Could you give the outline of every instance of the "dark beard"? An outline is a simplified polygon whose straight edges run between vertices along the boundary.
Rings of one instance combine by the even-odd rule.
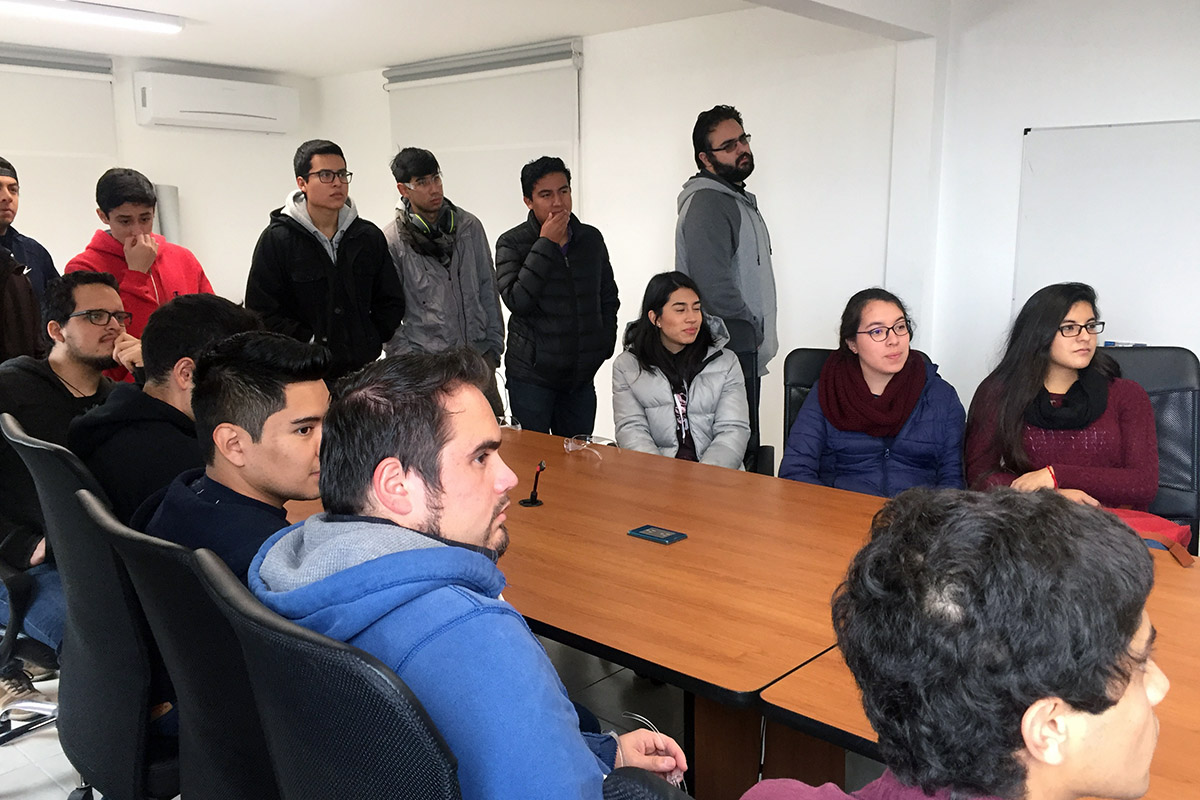
[[[100,371],[111,369],[120,366],[117,361],[110,356],[102,357],[77,357],[78,362],[87,367]]]
[[[711,163],[715,174],[720,177],[734,184],[742,184],[752,173],[754,169],[754,162],[752,154],[748,154],[748,161],[744,167],[740,167],[727,165],[714,159]]]
[[[440,527],[442,507],[438,505],[430,509],[430,515],[421,532],[427,535],[456,546],[475,551],[487,556],[495,563],[504,555],[509,545],[509,538],[506,526],[502,524],[498,530],[502,533],[498,546],[493,548],[482,545],[469,544],[448,539],[443,535]],[[493,515],[487,526],[490,532],[492,524],[510,501],[507,495],[498,501],[493,511]]]

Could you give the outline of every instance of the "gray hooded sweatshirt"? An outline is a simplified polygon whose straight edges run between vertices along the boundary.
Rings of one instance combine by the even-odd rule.
[[[778,351],[776,287],[772,267],[769,235],[753,193],[738,191],[727,182],[708,172],[701,172],[686,181],[678,198],[678,217],[676,233],[676,269],[692,277],[700,288],[706,310],[726,320],[742,320],[751,324],[756,332],[759,374],[767,374],[767,365]]]
[[[305,194],[299,190],[290,191],[284,203],[282,213],[298,222],[316,238],[319,243],[324,247],[332,262],[337,263],[337,249],[345,232],[358,215],[351,199],[347,197],[345,204],[339,211],[338,218],[338,227],[331,241],[315,227],[307,210],[307,199]]]

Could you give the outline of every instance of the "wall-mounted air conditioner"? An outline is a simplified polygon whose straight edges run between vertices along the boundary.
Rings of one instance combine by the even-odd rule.
[[[173,126],[211,128],[272,133],[287,133],[296,127],[299,115],[299,95],[295,89],[282,86],[150,72],[135,72],[134,79],[136,118],[138,124],[149,126]]]

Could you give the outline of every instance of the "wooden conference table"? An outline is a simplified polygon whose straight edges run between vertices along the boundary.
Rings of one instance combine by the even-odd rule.
[[[1200,568],[1184,569],[1164,551],[1153,551],[1156,571],[1155,587],[1146,605],[1157,632],[1155,660],[1171,681],[1171,690],[1156,710],[1160,724],[1159,742],[1151,770],[1151,786],[1144,800],[1169,800],[1200,796],[1200,775],[1191,761],[1200,751],[1200,615]],[[876,757],[875,734],[862,711],[858,690],[836,647],[761,692],[762,709],[768,717],[871,757]]]
[[[567,454],[561,437],[505,429],[500,454],[520,478],[507,518],[512,543],[501,564],[509,584],[503,594],[539,633],[693,692],[693,780],[698,797],[736,797],[755,781],[759,760],[761,710],[757,709],[759,691],[834,645],[829,600],[854,553],[860,548],[882,499],[598,445]],[[683,532],[690,538],[667,546],[626,535],[629,530],[647,523]],[[538,486],[542,507],[520,507],[516,501],[530,492],[536,463],[548,463]]]

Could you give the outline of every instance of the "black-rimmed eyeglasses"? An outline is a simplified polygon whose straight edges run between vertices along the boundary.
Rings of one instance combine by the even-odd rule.
[[[352,172],[343,169],[338,171],[328,170],[321,170],[309,173],[307,177],[311,178],[315,174],[321,183],[328,184],[333,183],[335,178],[346,184],[350,183],[353,176]]]
[[[727,153],[732,153],[736,151],[738,144],[742,144],[749,145],[752,137],[749,133],[744,133],[740,136],[710,148],[710,152],[715,152],[719,151]]]
[[[880,342],[886,341],[890,333],[894,333],[898,337],[903,337],[910,334],[910,327],[907,322],[903,320],[892,326],[882,326],[876,327],[863,331],[857,331],[858,334],[868,335],[873,341]]]
[[[114,312],[102,309],[92,309],[90,310],[80,311],[69,314],[67,318],[84,317],[91,323],[98,326],[106,326],[114,317],[121,326],[127,326],[131,321],[134,315],[130,312],[124,311],[118,311]]]
[[[1093,335],[1103,332],[1106,324],[1102,321],[1094,321],[1083,324],[1070,323],[1062,325],[1058,327],[1059,334],[1066,338],[1074,338],[1079,336],[1085,328],[1088,333]]]

